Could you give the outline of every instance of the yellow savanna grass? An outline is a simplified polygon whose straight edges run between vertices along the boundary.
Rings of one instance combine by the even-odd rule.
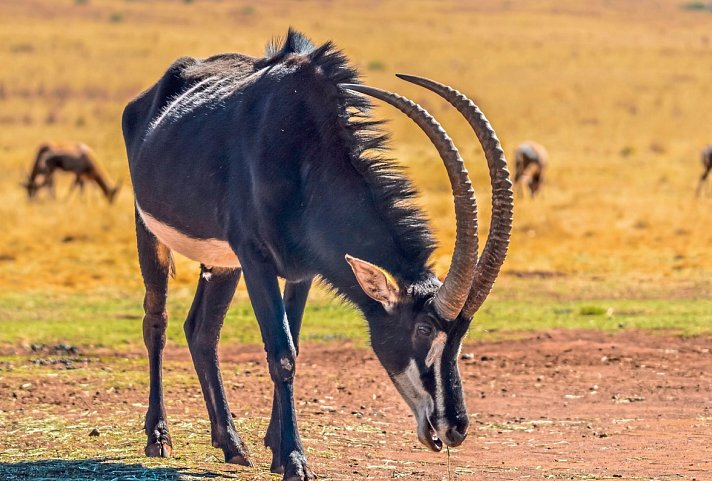
[[[694,199],[693,193],[700,170],[698,151],[712,139],[712,33],[708,32],[712,13],[685,9],[679,1],[636,2],[525,0],[513,2],[485,1],[220,1],[27,0],[0,3],[0,160],[4,173],[0,178],[0,287],[12,290],[38,289],[137,288],[141,285],[134,252],[133,209],[120,124],[122,107],[133,96],[156,81],[174,58],[185,55],[201,57],[232,50],[260,56],[268,38],[284,34],[290,24],[320,42],[333,39],[361,70],[368,84],[401,92],[421,103],[442,121],[465,156],[478,193],[483,236],[488,225],[488,181],[481,151],[465,123],[441,99],[393,77],[397,71],[424,75],[452,85],[476,100],[491,120],[508,154],[523,140],[534,139],[548,148],[552,160],[540,199],[517,199],[515,225],[506,272],[561,272],[583,285],[599,279],[669,285],[679,290],[691,285],[697,294],[709,293],[712,198]],[[114,180],[124,179],[125,187],[112,207],[95,192],[64,201],[68,184],[58,186],[59,200],[28,203],[19,185],[41,140],[79,140],[91,146]],[[441,274],[448,264],[454,233],[453,208],[444,170],[423,134],[393,108],[379,106],[374,114],[392,119],[394,155],[408,167],[442,244],[434,259]],[[177,283],[193,283],[197,271],[179,258]]]

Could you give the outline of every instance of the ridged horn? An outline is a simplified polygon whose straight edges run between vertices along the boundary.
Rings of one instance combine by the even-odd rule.
[[[460,313],[467,299],[474,276],[474,269],[477,262],[478,243],[477,234],[477,209],[474,194],[465,165],[451,139],[439,123],[423,108],[409,99],[394,93],[358,84],[340,84],[341,87],[368,95],[381,100],[397,108],[409,117],[423,130],[437,150],[446,168],[453,192],[456,218],[456,240],[451,264],[446,279],[434,297],[434,306],[439,316],[447,320],[455,320]]]
[[[487,119],[477,105],[460,92],[450,87],[428,79],[411,75],[397,74],[399,78],[431,90],[449,102],[464,116],[474,131],[484,151],[488,165],[492,189],[492,218],[487,240],[481,257],[477,264],[471,289],[461,314],[463,318],[470,319],[486,299],[498,275],[507,253],[512,226],[513,206],[513,193],[506,159],[502,148],[494,130]]]

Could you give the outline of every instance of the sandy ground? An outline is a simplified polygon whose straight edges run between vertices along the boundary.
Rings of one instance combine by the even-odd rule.
[[[300,427],[311,464],[321,479],[511,480],[542,479],[712,480],[712,339],[633,332],[613,333],[560,331],[509,341],[465,344],[461,366],[472,421],[469,437],[461,447],[451,450],[449,473],[446,453],[431,453],[417,443],[414,421],[371,351],[341,344],[303,346],[298,369],[297,392]],[[207,416],[186,349],[168,348],[166,364],[166,394],[176,459],[144,464],[149,467],[139,475],[132,468],[143,468],[141,422],[147,397],[145,367],[141,351],[121,360],[106,353],[51,352],[44,348],[0,365],[0,480],[30,479],[278,479],[267,473],[271,454],[260,444],[268,419],[272,388],[260,348],[229,346],[221,351],[225,381],[239,429],[250,447],[257,467],[250,469],[223,465],[220,452],[210,447]],[[101,434],[97,437],[88,436],[93,427]]]

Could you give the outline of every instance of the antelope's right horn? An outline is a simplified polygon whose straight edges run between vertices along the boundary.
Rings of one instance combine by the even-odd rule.
[[[494,130],[480,109],[473,102],[460,92],[440,83],[424,78],[410,75],[396,74],[399,78],[421,86],[438,94],[456,108],[466,119],[474,131],[484,151],[488,164],[492,188],[492,217],[488,237],[481,257],[477,264],[471,289],[461,314],[463,318],[470,319],[488,296],[507,253],[512,226],[513,206],[513,193],[506,159],[502,148]]]
[[[426,134],[436,148],[445,165],[452,187],[455,204],[456,226],[456,240],[451,265],[445,281],[436,294],[433,301],[436,312],[444,319],[453,320],[458,317],[466,301],[474,276],[478,248],[477,225],[477,209],[473,189],[464,163],[452,141],[440,124],[423,108],[409,99],[394,93],[358,84],[340,84],[341,87],[367,94],[392,105],[400,110],[415,122]]]

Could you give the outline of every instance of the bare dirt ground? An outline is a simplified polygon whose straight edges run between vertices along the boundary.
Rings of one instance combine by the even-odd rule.
[[[417,443],[414,421],[372,353],[346,345],[303,345],[297,382],[300,428],[311,464],[321,479],[509,480],[540,479],[712,480],[712,340],[635,332],[610,333],[561,331],[508,341],[466,344],[461,367],[472,419],[470,435],[461,447],[451,450],[449,474],[446,453],[431,453]],[[99,480],[128,479],[280,479],[267,472],[271,454],[259,443],[268,422],[271,388],[262,351],[255,347],[228,346],[221,352],[225,381],[238,426],[252,451],[257,468],[249,469],[220,464],[220,452],[209,446],[209,423],[186,349],[168,348],[166,364],[166,394],[176,458],[149,462],[141,456],[144,438],[140,430],[147,396],[145,365],[140,351],[124,359],[105,353],[85,354],[43,349],[17,357],[0,365],[0,479],[95,479]],[[100,436],[88,435],[95,428]]]

